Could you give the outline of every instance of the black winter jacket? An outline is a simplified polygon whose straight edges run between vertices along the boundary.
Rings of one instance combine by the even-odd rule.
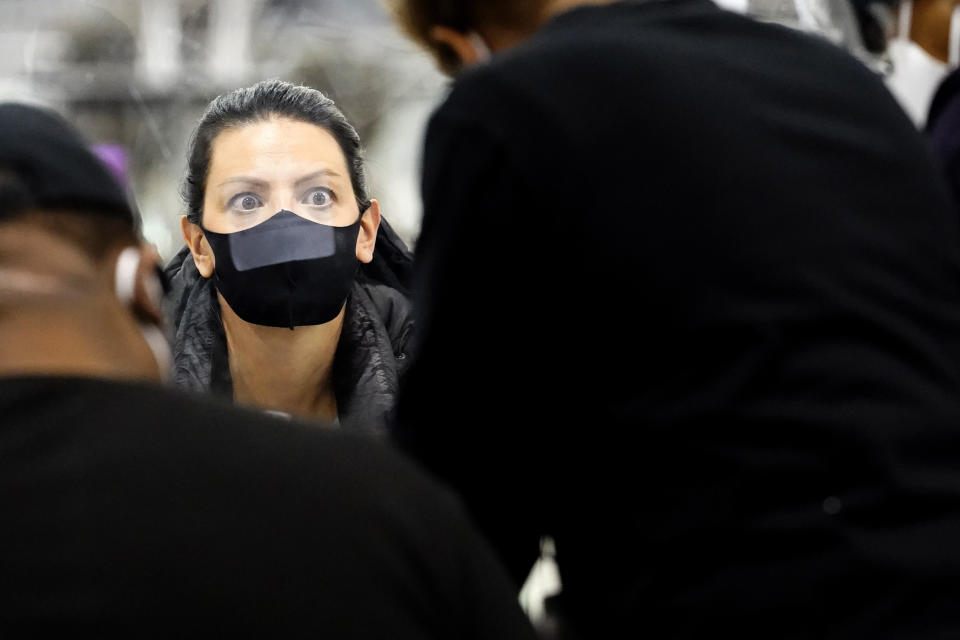
[[[398,379],[407,361],[407,349],[413,326],[408,287],[413,255],[384,219],[379,228],[373,262],[362,265],[347,301],[343,328],[334,363],[334,385],[339,411],[340,424],[345,429],[384,436],[397,391]],[[186,390],[233,397],[226,341],[213,280],[200,276],[188,247],[183,247],[164,269],[172,287],[166,299],[167,320],[174,331],[174,385]]]

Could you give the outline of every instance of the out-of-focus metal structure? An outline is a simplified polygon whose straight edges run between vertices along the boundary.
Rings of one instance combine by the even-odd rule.
[[[368,149],[368,169],[372,193],[381,200],[386,216],[412,244],[419,229],[418,160],[425,119],[447,86],[428,58],[399,34],[376,0],[0,0],[0,100],[35,101],[55,107],[78,125],[93,142],[116,143],[128,151],[128,177],[142,214],[146,234],[167,257],[180,246],[179,217],[183,207],[177,192],[185,164],[186,142],[205,105],[217,94],[267,78],[280,78],[316,87],[333,97],[358,129]]]

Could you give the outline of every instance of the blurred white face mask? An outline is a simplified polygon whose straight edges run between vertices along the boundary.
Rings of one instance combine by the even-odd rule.
[[[134,300],[137,274],[142,256],[140,250],[135,247],[126,247],[117,258],[115,277],[115,289],[117,297],[124,306],[130,307]],[[172,367],[173,361],[169,341],[160,328],[150,323],[140,321],[139,327],[144,339],[154,356],[162,381],[167,384],[172,378]],[[159,305],[163,292],[160,281],[155,279],[150,284],[148,294],[153,301]]]
[[[888,87],[917,126],[921,128],[925,125],[930,105],[937,89],[946,75],[960,64],[960,6],[954,7],[949,27],[949,61],[944,63],[928,54],[925,50],[909,38],[913,4],[912,0],[902,0],[900,7],[897,36],[889,42],[888,53],[893,68],[885,79]]]

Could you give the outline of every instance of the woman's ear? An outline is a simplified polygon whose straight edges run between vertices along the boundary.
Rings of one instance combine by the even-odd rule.
[[[187,216],[183,216],[181,220],[181,228],[183,237],[192,254],[194,261],[199,272],[204,278],[209,278],[214,274],[215,260],[213,252],[206,239],[200,226],[188,220]]]
[[[377,200],[372,200],[370,206],[362,215],[360,223],[360,229],[356,246],[356,255],[359,261],[366,263],[370,263],[373,257],[377,234],[381,219],[379,204]]]

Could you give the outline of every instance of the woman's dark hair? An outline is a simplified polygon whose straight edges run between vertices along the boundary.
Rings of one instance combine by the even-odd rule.
[[[540,19],[548,0],[382,0],[399,23],[402,30],[431,53],[442,70],[453,75],[461,66],[459,57],[452,48],[435,40],[430,32],[435,26],[444,26],[464,33],[489,23],[514,28],[534,29]]]
[[[266,120],[278,116],[319,126],[331,133],[337,141],[346,159],[353,190],[361,213],[369,207],[363,163],[363,152],[358,134],[332,100],[318,90],[277,80],[269,80],[219,96],[212,101],[202,116],[190,142],[187,169],[181,192],[187,207],[187,219],[196,224],[201,224],[203,203],[211,156],[212,142],[220,133],[229,128]]]

